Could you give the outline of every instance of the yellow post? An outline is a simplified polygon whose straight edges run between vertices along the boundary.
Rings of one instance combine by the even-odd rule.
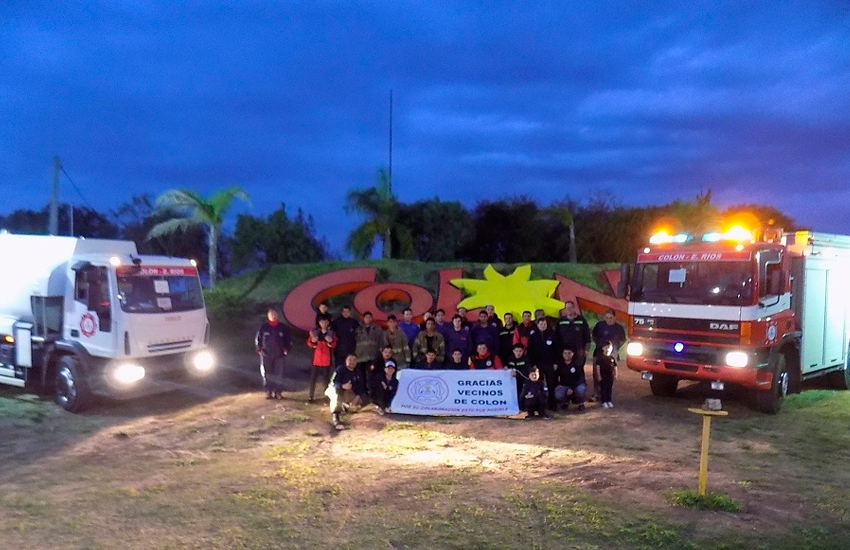
[[[725,411],[716,411],[704,409],[688,408],[689,411],[702,416],[703,420],[703,425],[701,443],[701,448],[699,472],[699,496],[705,496],[707,488],[708,458],[708,454],[710,435],[711,416],[725,416],[729,413]]]

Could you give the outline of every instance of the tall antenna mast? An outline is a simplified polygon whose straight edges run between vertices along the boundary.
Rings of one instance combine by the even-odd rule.
[[[393,149],[392,145],[393,123],[393,93],[392,88],[390,92],[389,107],[389,166],[388,170],[389,190],[390,194],[392,194],[392,155]]]

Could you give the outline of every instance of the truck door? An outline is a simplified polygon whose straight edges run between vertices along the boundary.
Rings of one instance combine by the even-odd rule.
[[[113,301],[108,267],[88,264],[73,271],[74,277],[73,299],[65,316],[66,335],[69,340],[79,341],[92,355],[100,357],[113,357],[115,348],[115,332],[113,328]]]

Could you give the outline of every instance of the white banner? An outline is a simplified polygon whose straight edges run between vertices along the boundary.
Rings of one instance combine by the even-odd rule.
[[[511,416],[519,413],[515,380],[509,370],[422,370],[408,368],[398,371],[399,387],[391,405],[392,413],[420,415],[489,416]]]

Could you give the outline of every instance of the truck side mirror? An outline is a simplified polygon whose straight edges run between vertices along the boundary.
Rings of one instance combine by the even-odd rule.
[[[766,266],[766,295],[777,295],[782,294],[782,286],[783,278],[780,263],[771,263]]]
[[[616,293],[616,297],[621,299],[627,296],[630,283],[630,264],[623,263],[620,267],[620,279],[617,286]]]

